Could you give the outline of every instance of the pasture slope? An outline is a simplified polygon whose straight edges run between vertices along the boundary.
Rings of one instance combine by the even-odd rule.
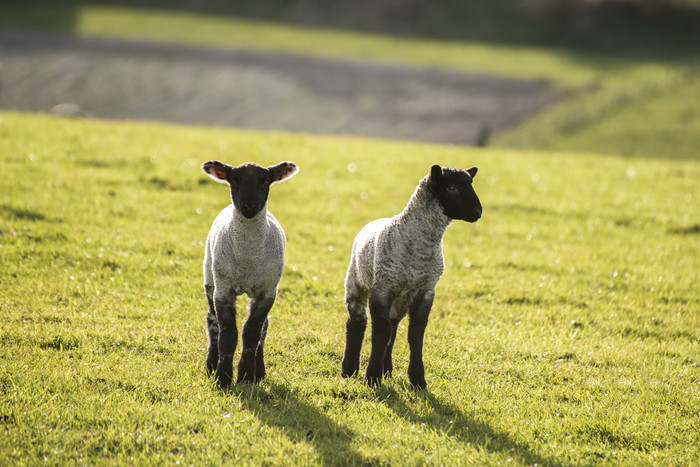
[[[295,2],[283,2],[289,9],[274,2],[195,2],[202,12],[178,11],[178,6],[196,7],[192,2],[112,0],[110,5],[79,1],[54,2],[30,1],[0,4],[0,20],[5,48],[0,57],[6,64],[3,109],[31,111],[46,110],[58,102],[75,102],[106,118],[159,118],[181,122],[365,135],[467,144],[482,140],[484,123],[494,131],[488,139],[488,145],[555,152],[590,152],[632,156],[697,159],[700,142],[700,115],[695,104],[700,97],[700,82],[697,71],[697,0],[662,2],[646,7],[630,2],[560,2],[524,1],[517,7],[510,2],[473,1],[466,10],[460,1],[400,3],[385,8],[429,8],[440,14],[415,16],[443,23],[433,31],[454,32],[456,23],[464,41],[410,36],[361,32],[327,27],[338,22],[322,20],[326,27],[311,27],[293,13]],[[382,100],[383,83],[391,80],[395,90],[402,87],[395,78],[383,77],[376,88],[363,79],[364,92],[374,95],[369,103],[347,95],[347,81],[337,75],[353,75],[343,67],[329,74],[327,65],[342,60],[362,69],[420,67],[423,75],[464,73],[458,94],[422,90],[418,101],[400,99],[402,120],[426,111],[436,123],[438,114],[446,116],[441,124],[416,131],[414,126],[395,123],[396,108]],[[556,15],[556,4],[587,4],[605,18],[610,30],[576,34],[565,40],[541,34],[569,23]],[[127,55],[114,73],[108,50],[144,54],[211,57],[220,62],[204,75],[184,63],[148,63]],[[311,89],[330,83],[340,99],[315,98],[297,84],[282,84],[296,76],[308,81],[309,73],[282,66],[291,59],[296,65],[331,61],[313,69]],[[236,93],[219,83],[232,56],[256,57],[257,66],[237,80]],[[483,99],[494,84],[504,91],[531,87],[533,93],[527,100],[505,91],[487,106],[498,110],[487,118]],[[265,10],[260,18],[204,13],[210,7],[246,10],[246,3]],[[616,20],[635,16],[613,14],[616,8],[643,9],[642,23],[614,26]],[[322,2],[336,20],[356,20],[335,2]],[[97,53],[85,68],[85,55],[60,49],[79,46]],[[248,97],[234,108],[244,109],[238,116],[222,93]],[[521,117],[548,102],[553,104],[520,124]],[[177,106],[164,100],[163,90],[178,93]],[[31,48],[52,45],[51,60]],[[42,81],[42,75],[62,74],[64,81]],[[278,102],[276,113],[262,109],[270,100]],[[290,116],[283,112],[284,103],[299,111]],[[270,75],[261,72],[260,65],[279,69]],[[450,114],[462,121],[456,135],[452,133],[455,123]],[[276,93],[259,83],[272,79]],[[470,91],[482,96],[474,101],[462,92]],[[512,78],[530,80],[513,88]],[[469,84],[476,73],[487,81]],[[515,34],[522,42],[502,42]],[[368,12],[377,11],[352,5],[351,9]],[[153,75],[167,74],[153,85]],[[389,124],[375,114],[391,116]],[[644,17],[657,19],[644,26]],[[507,98],[509,106],[497,103]]]
[[[700,162],[484,149],[349,138],[72,119],[4,112],[0,116],[0,457],[6,464],[109,464],[400,465],[404,464],[623,465],[693,465],[700,462],[700,291],[696,285],[700,265],[698,213]],[[486,211],[479,224],[453,223],[444,239],[446,265],[425,339],[427,391],[406,388],[406,322],[399,328],[395,377],[376,390],[340,377],[344,317],[342,284],[353,236],[367,220],[398,213],[431,163],[462,167],[479,165],[475,186]],[[208,159],[270,163],[292,159],[302,168],[296,178],[272,188],[269,206],[288,232],[287,264],[268,334],[268,378],[258,386],[242,385],[222,394],[205,374],[205,302],[201,284],[203,242],[214,215],[229,201],[226,188],[207,179],[198,166]]]

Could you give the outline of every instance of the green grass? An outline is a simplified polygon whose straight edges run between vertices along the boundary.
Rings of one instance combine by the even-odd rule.
[[[627,94],[621,93],[611,96],[608,106],[590,105],[584,96],[575,103],[579,114],[564,115],[556,109],[532,120],[510,134],[504,135],[499,142],[507,145],[511,142],[517,147],[536,147],[554,151],[576,150],[630,156],[642,156],[658,158],[682,158],[700,160],[700,113],[696,104],[700,99],[700,78],[694,74],[677,76],[668,86],[656,86],[652,84]]]
[[[698,162],[463,148],[343,138],[68,119],[3,112],[0,116],[0,366],[0,457],[6,463],[225,464],[399,464],[694,465],[700,460],[700,292],[697,286],[700,226],[694,207],[700,197]],[[480,166],[475,186],[486,212],[479,224],[453,223],[444,240],[446,265],[425,339],[427,391],[407,389],[406,322],[400,327],[395,377],[376,390],[339,376],[344,334],[343,280],[353,236],[369,220],[398,212],[433,162],[459,167]],[[205,373],[205,302],[201,285],[202,245],[215,214],[229,202],[226,188],[208,179],[198,165],[212,158],[229,162],[294,160],[302,169],[296,177],[271,189],[270,206],[288,235],[287,263],[267,340],[268,378],[261,384],[219,392]]]

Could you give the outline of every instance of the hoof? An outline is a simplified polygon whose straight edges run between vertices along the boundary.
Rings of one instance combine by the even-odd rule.
[[[344,361],[342,364],[342,369],[341,374],[343,378],[347,378],[352,377],[358,374],[359,372],[359,366],[352,365],[350,364],[346,364]]]
[[[256,383],[257,381],[254,374],[252,375],[247,374],[249,373],[242,373],[244,374],[239,373],[236,383],[236,384],[247,383]]]
[[[367,376],[365,379],[365,383],[370,386],[372,387],[376,387],[381,385],[382,381],[382,377],[381,376],[377,377],[373,376]]]
[[[232,379],[230,374],[224,374],[226,373],[221,374],[217,371],[215,374],[214,378],[216,382],[218,387],[221,389],[227,389],[231,386]]]
[[[410,381],[410,384],[413,389],[425,389],[427,388],[427,384],[425,380],[423,378],[422,380],[414,381]]]

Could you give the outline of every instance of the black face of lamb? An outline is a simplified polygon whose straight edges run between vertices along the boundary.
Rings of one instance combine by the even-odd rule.
[[[434,165],[431,169],[429,180],[430,184],[443,208],[443,212],[452,219],[463,220],[469,222],[476,222],[482,216],[482,207],[480,201],[473,188],[473,180],[478,170],[475,166],[466,170],[447,168],[442,168],[438,165]]]
[[[227,179],[230,185],[231,198],[236,210],[242,213],[245,218],[254,218],[263,208],[266,205],[269,193],[269,189],[272,182],[272,176],[270,170],[256,164],[246,164],[234,168],[230,171]]]
[[[270,185],[287,179],[297,173],[298,167],[294,163],[287,161],[281,162],[267,168],[255,163],[245,163],[235,167],[216,160],[205,162],[201,168],[213,179],[222,183],[230,184],[231,199],[237,211],[242,213],[245,218],[253,218],[265,207],[268,198]]]

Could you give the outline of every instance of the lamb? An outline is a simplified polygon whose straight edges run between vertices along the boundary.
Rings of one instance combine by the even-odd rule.
[[[482,216],[482,206],[471,184],[479,168],[474,167],[464,170],[448,168],[433,164],[429,174],[422,179],[403,211],[394,217],[375,220],[364,226],[355,239],[345,282],[345,303],[348,315],[346,326],[346,343],[342,367],[342,377],[349,377],[359,373],[361,347],[367,323],[366,307],[368,303],[371,320],[371,350],[365,380],[369,385],[379,385],[384,375],[390,376],[393,370],[392,351],[399,322],[408,314],[409,318],[408,339],[410,351],[408,377],[411,384],[418,388],[426,388],[422,355],[423,337],[435,294],[435,288],[444,270],[442,239],[447,228],[455,218],[474,223]]]
[[[207,321],[209,342],[206,363],[208,374],[215,372],[214,377],[220,388],[229,388],[233,377],[233,357],[238,339],[236,323],[236,297],[246,293],[251,299],[248,317],[242,331],[242,352],[238,367],[237,382],[258,382],[265,377],[264,346],[268,324],[268,314],[276,298],[277,288],[283,272],[286,238],[282,227],[267,207],[270,185],[290,178],[298,172],[298,167],[292,162],[282,162],[266,168],[255,163],[246,163],[235,167],[218,161],[207,161],[201,168],[215,181],[229,184],[232,204],[223,209],[215,219],[207,238],[203,266],[205,291],[208,303]]]

